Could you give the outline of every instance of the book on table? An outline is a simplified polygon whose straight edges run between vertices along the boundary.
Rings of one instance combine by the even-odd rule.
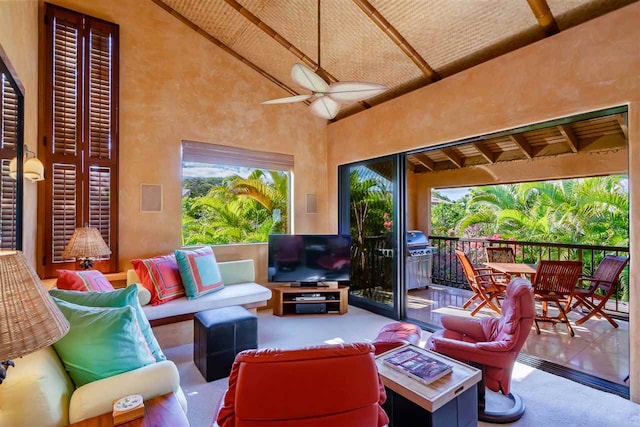
[[[399,371],[427,385],[435,381],[452,372],[453,367],[416,350],[411,348],[406,348],[384,358],[383,362],[390,367]]]

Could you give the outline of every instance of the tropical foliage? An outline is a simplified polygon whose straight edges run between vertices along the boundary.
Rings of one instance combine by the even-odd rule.
[[[183,183],[182,216],[182,233],[183,245],[206,244],[218,244],[248,242],[266,242],[269,234],[288,232],[288,212],[289,176],[288,172],[254,169],[247,178],[237,175],[221,178],[186,178]]]

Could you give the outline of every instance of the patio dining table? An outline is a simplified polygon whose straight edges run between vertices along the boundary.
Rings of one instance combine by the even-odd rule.
[[[522,276],[527,275],[531,275],[531,281],[533,281],[535,275],[537,270],[537,265],[533,264],[517,263],[507,263],[489,262],[485,262],[484,265],[499,273],[502,273],[508,275],[518,275]]]

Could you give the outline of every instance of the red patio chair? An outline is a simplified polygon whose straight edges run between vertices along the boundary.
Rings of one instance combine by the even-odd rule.
[[[592,277],[580,277],[573,296],[577,300],[572,307],[574,309],[580,306],[588,310],[587,314],[574,323],[579,325],[585,322],[594,315],[598,317],[604,317],[615,329],[619,325],[607,314],[603,310],[614,290],[615,284],[618,280],[620,274],[628,262],[628,258],[619,256],[607,255],[598,266]],[[588,281],[589,283],[588,288],[582,288],[582,283]],[[601,294],[596,292],[601,290]]]
[[[567,317],[566,312],[569,308],[576,283],[582,272],[582,262],[578,261],[554,261],[546,260],[540,262],[533,285],[535,298],[538,301],[542,302],[542,315],[535,315],[535,325],[537,334],[540,334],[538,322],[557,322],[566,324],[571,336],[575,335]],[[547,306],[549,302],[554,303],[557,307],[559,312],[557,317],[548,316]]]
[[[456,250],[456,254],[461,264],[470,287],[474,294],[463,304],[463,308],[467,308],[470,304],[476,300],[481,302],[477,305],[471,313],[472,317],[483,307],[486,305],[495,311],[496,313],[501,314],[500,304],[497,297],[502,296],[507,285],[499,283],[495,278],[499,275],[494,274],[490,268],[478,268],[473,266],[468,257],[463,251]]]

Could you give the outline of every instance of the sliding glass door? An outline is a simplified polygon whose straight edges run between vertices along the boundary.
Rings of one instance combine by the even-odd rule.
[[[390,156],[384,158],[376,159],[340,167],[340,208],[340,233],[351,235],[352,244],[351,253],[351,280],[349,294],[349,303],[383,315],[398,319],[401,315],[400,310],[398,284],[402,282],[402,269],[398,267],[399,248],[403,248],[404,235],[398,230],[404,230],[404,215],[400,215],[399,190],[404,180],[404,173],[400,171],[405,163],[398,160],[398,156]]]

